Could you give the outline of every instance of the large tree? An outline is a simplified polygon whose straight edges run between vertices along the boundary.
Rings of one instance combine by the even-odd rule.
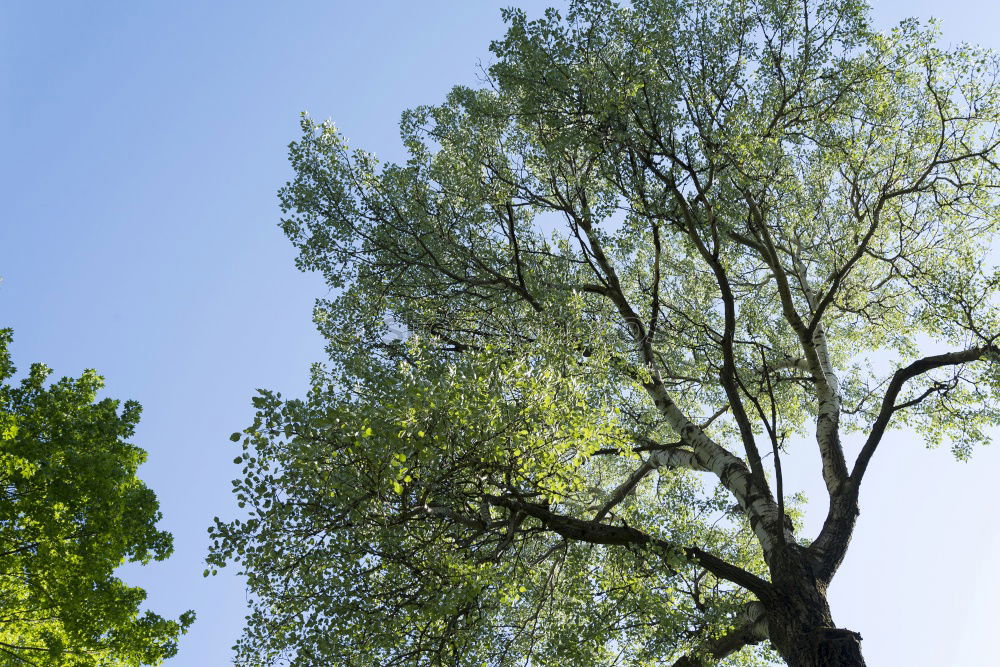
[[[859,488],[887,430],[901,426],[964,457],[998,419],[996,276],[984,255],[997,226],[998,66],[994,55],[969,46],[941,49],[933,30],[909,20],[886,34],[874,31],[863,2],[842,0],[582,0],[533,21],[513,9],[482,89],[455,88],[443,104],[405,112],[401,125],[408,161],[381,166],[370,153],[352,151],[332,124],[303,120],[304,137],[290,148],[296,178],[281,191],[285,231],[300,251],[299,267],[323,272],[335,295],[318,303],[315,320],[328,341],[330,363],[314,371],[313,389],[303,401],[262,392],[256,421],[241,434],[243,473],[234,488],[249,516],[213,527],[212,567],[236,561],[248,579],[253,609],[238,649],[241,660],[300,664],[697,665],[766,661],[771,647],[791,666],[863,665],[859,635],[835,623],[825,594],[844,557],[859,513]],[[782,475],[781,456],[791,447],[816,447],[829,508],[818,535],[800,535],[795,480]]]
[[[172,536],[154,525],[161,518],[155,494],[136,477],[137,468],[145,459],[145,451],[127,442],[140,416],[139,403],[96,398],[104,381],[91,369],[79,377],[47,382],[51,371],[44,364],[34,364],[19,383],[9,382],[16,372],[9,355],[10,329],[0,330],[0,664],[62,667],[134,666],[158,663],[176,653],[178,636],[186,631],[195,614],[186,611],[176,622],[139,608],[146,594],[113,575],[122,563],[165,559],[172,551]]]

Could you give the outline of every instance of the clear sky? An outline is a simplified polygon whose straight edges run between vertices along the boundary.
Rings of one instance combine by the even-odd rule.
[[[14,358],[20,366],[43,360],[63,376],[94,366],[109,379],[109,395],[140,400],[145,414],[135,439],[150,455],[140,474],[160,496],[164,527],[175,534],[176,553],[168,562],[126,572],[127,580],[148,588],[150,608],[173,616],[193,607],[199,616],[171,667],[225,665],[243,622],[243,584],[229,572],[204,580],[201,575],[211,518],[236,514],[228,483],[238,472],[228,435],[249,423],[253,389],[266,386],[292,395],[303,391],[309,363],[322,358],[321,343],[310,322],[312,300],[326,292],[319,278],[295,272],[292,251],[279,230],[275,190],[289,177],[285,145],[296,137],[299,111],[333,119],[353,142],[392,160],[401,155],[396,123],[403,108],[440,101],[451,84],[475,84],[478,62],[489,63],[488,41],[502,34],[498,0],[345,2],[55,2],[13,0],[0,5],[0,325],[15,328]],[[891,437],[874,460],[862,498],[863,512],[852,549],[831,591],[835,620],[862,634],[869,665],[958,666],[998,665],[994,649],[1000,589],[993,567],[1000,562],[1000,526],[995,509],[1000,448],[978,450],[969,464],[955,463],[947,451],[928,451],[904,435]],[[971,0],[891,2],[879,2],[874,15],[884,27],[906,16],[941,18],[946,42],[972,41],[1000,48],[1000,6]],[[792,465],[814,479],[785,481],[817,499],[812,526],[824,509],[815,466],[801,456]],[[535,13],[549,3],[523,0],[520,5]]]

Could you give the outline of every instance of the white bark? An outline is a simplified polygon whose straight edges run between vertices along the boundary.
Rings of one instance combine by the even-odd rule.
[[[715,442],[700,428],[688,419],[668,395],[655,368],[651,372],[653,381],[646,386],[657,407],[683,442],[691,447],[694,457],[702,469],[712,472],[735,497],[750,519],[751,526],[766,554],[776,546],[774,535],[780,532],[788,539],[790,535],[781,521],[777,507],[763,490],[757,490],[752,480],[750,471],[743,461]]]
[[[666,449],[654,452],[649,458],[648,464],[655,469],[663,466],[674,467],[681,467],[697,471],[710,472],[698,460],[696,455],[692,452],[684,449],[677,448],[675,449]]]
[[[838,469],[837,461],[842,458],[839,441],[839,431],[842,402],[838,377],[834,371],[829,355],[824,326],[819,324],[813,339],[818,365],[812,372],[823,380],[817,386],[818,407],[816,435],[821,454],[823,467],[823,478],[829,492],[833,494],[841,483],[844,471]]]
[[[825,329],[821,321],[816,321],[811,340],[802,339],[803,347],[806,354],[805,364],[817,383],[817,409],[816,438],[821,454],[823,479],[831,497],[837,490],[847,473],[842,451],[839,431],[842,402],[839,381],[831,362]],[[820,306],[814,290],[810,287],[807,269],[796,254],[793,259],[796,274],[811,310],[815,313]]]

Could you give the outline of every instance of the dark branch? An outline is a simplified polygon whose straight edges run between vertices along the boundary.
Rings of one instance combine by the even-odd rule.
[[[716,576],[739,585],[763,599],[771,599],[771,584],[751,573],[697,547],[676,545],[654,537],[629,526],[615,526],[578,519],[554,513],[544,506],[507,497],[485,494],[484,499],[493,505],[521,512],[538,520],[549,530],[569,539],[595,544],[661,548],[668,553],[682,552],[689,559],[697,563]]]
[[[879,413],[859,454],[850,477],[855,486],[859,485],[868,465],[884,434],[895,412],[905,407],[913,405],[914,401],[909,401],[899,406],[896,402],[906,382],[918,376],[939,368],[959,365],[982,359],[988,352],[997,350],[991,344],[963,350],[924,357],[895,372],[883,398]],[[925,398],[930,393],[924,393]]]

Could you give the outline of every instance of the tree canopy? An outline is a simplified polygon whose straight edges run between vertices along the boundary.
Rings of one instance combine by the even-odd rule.
[[[7,665],[72,666],[76,667],[157,664],[176,653],[176,641],[195,618],[191,611],[174,621],[140,609],[146,593],[114,577],[114,570],[123,563],[162,560],[172,553],[172,536],[154,526],[161,517],[155,495],[136,476],[137,467],[145,460],[145,451],[127,442],[140,418],[139,403],[96,398],[104,382],[94,371],[49,383],[50,368],[36,362],[18,384],[9,384],[15,372],[8,349],[13,336],[9,330],[0,330],[0,592],[0,661]]]
[[[975,46],[939,47],[934,29],[911,20],[881,34],[857,0],[579,0],[534,20],[511,9],[483,88],[454,88],[442,104],[406,111],[400,125],[408,160],[384,165],[364,150],[352,150],[333,124],[302,118],[303,135],[289,150],[296,177],[281,191],[285,232],[299,250],[299,268],[322,272],[334,294],[316,304],[315,321],[328,342],[329,364],[315,367],[308,397],[290,400],[265,390],[255,400],[258,418],[242,432],[236,493],[248,516],[213,527],[212,568],[236,561],[248,579],[252,608],[238,652],[243,661],[323,664],[752,665],[777,653],[790,665],[862,665],[859,634],[836,626],[825,593],[847,550],[860,509],[858,489],[887,429],[903,426],[964,459],[998,421],[996,273],[985,255],[997,227],[998,59]],[[829,510],[819,535],[801,535],[795,481],[782,476],[781,455],[791,447],[816,447]]]

